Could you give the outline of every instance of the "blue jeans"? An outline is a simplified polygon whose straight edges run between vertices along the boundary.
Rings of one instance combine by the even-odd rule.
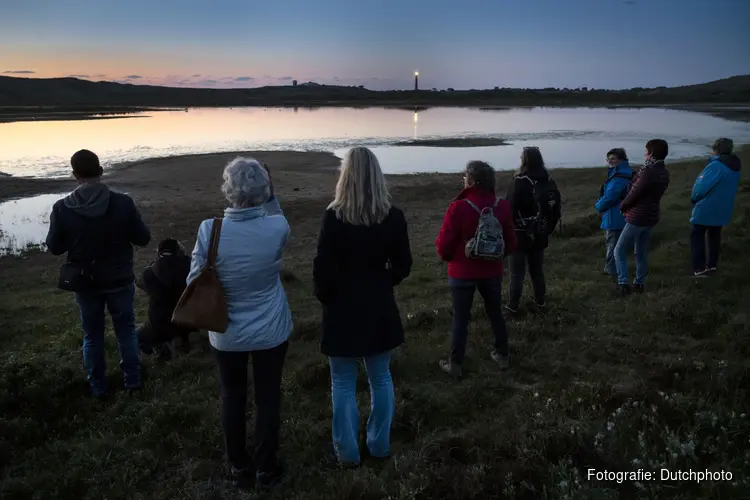
[[[358,437],[359,433],[359,416],[356,395],[356,384],[358,373],[358,358],[329,357],[332,386],[332,401],[333,411],[332,434],[334,447],[340,461],[345,464],[358,464],[360,460]],[[371,411],[367,424],[366,443],[371,455],[375,457],[387,457],[390,452],[390,432],[395,410],[395,396],[393,383],[389,367],[391,355],[391,350],[383,353],[364,358],[371,392]]]
[[[605,245],[606,247],[604,272],[612,276],[617,276],[617,270],[615,260],[615,249],[620,237],[622,230],[606,230]]]
[[[654,226],[638,226],[627,223],[620,236],[615,248],[615,258],[618,280],[618,284],[623,285],[628,284],[628,253],[635,247],[636,273],[634,284],[641,285],[645,284],[645,279],[648,269],[648,257],[650,237]]]
[[[85,368],[94,395],[104,395],[107,391],[106,362],[104,344],[105,320],[105,306],[111,315],[121,359],[120,365],[124,378],[125,388],[134,389],[141,387],[141,369],[135,323],[134,302],[134,284],[125,287],[114,290],[96,292],[76,293],[75,297],[80,309],[84,337],[83,342],[83,355]]]

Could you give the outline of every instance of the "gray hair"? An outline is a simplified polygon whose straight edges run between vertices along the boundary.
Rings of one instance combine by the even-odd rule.
[[[733,140],[728,138],[720,138],[715,140],[712,146],[712,151],[720,155],[727,154],[731,154],[733,151]]]
[[[222,191],[228,201],[237,208],[246,208],[259,206],[267,202],[270,196],[270,181],[268,173],[258,161],[252,158],[238,157],[226,165],[223,175]]]

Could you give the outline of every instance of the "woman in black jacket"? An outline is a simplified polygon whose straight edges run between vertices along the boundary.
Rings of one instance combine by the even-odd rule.
[[[343,466],[356,466],[361,462],[358,443],[359,419],[356,397],[356,383],[359,359],[363,358],[367,370],[372,399],[372,410],[368,421],[366,445],[371,456],[382,458],[389,456],[390,430],[395,408],[395,396],[389,367],[392,350],[404,342],[404,332],[393,289],[410,274],[412,262],[406,222],[402,211],[392,206],[384,177],[376,157],[368,148],[358,147],[350,150],[343,161],[334,199],[324,214],[313,270],[315,293],[323,308],[323,317],[321,351],[329,357],[332,385],[333,423],[332,428],[334,451]]]
[[[511,204],[517,239],[516,251],[510,256],[510,269],[509,300],[505,307],[512,315],[518,312],[520,299],[522,294],[527,264],[534,292],[534,303],[539,308],[545,307],[546,285],[543,269],[544,252],[548,245],[549,239],[548,234],[531,231],[530,220],[538,214],[538,207],[534,195],[534,189],[544,185],[551,180],[540,151],[537,147],[525,147],[522,152],[520,170],[515,176],[506,197]]]

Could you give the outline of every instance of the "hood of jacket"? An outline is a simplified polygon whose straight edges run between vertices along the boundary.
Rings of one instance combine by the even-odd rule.
[[[612,177],[617,174],[624,175],[632,176],[633,172],[632,168],[627,160],[621,160],[617,166],[613,167],[608,167],[608,177]]]
[[[91,218],[97,218],[103,216],[107,211],[109,205],[110,195],[109,187],[105,184],[98,182],[92,183],[83,183],[69,195],[65,197],[63,202],[66,207],[83,216]]]
[[[722,163],[726,166],[731,170],[738,173],[741,169],[741,162],[738,156],[734,154],[725,154],[723,155],[714,156],[711,158],[717,160]]]

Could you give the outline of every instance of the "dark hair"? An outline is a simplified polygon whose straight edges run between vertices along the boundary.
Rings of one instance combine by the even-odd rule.
[[[88,150],[83,149],[75,153],[71,158],[71,164],[74,174],[78,177],[84,179],[88,179],[100,177],[103,172],[98,156],[94,153]]]
[[[541,177],[549,175],[544,163],[542,155],[538,147],[524,147],[521,156],[521,164],[519,170],[519,174],[524,175],[528,175],[534,177]]]
[[[658,161],[663,160],[667,157],[669,151],[668,144],[665,140],[661,139],[652,139],[647,142],[646,146],[646,150],[651,154],[654,159]]]
[[[626,152],[624,148],[614,148],[609,151],[608,152],[606,156],[609,157],[610,155],[614,155],[618,160],[627,161],[628,161],[628,158]]]
[[[714,152],[720,155],[725,154],[731,154],[733,151],[733,140],[728,138],[720,138],[713,142],[712,148],[713,152]]]
[[[487,191],[495,191],[495,171],[488,163],[481,161],[471,161],[467,163],[466,170],[467,178],[471,180],[474,186]]]

